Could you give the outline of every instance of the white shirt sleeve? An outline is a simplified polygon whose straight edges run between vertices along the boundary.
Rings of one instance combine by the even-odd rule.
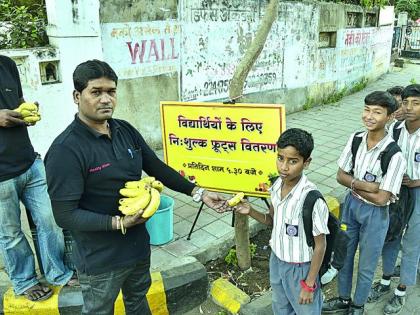
[[[353,137],[354,137],[355,133],[353,133],[350,137],[344,149],[343,150],[337,163],[340,168],[347,173],[351,171],[353,167],[352,162],[352,154],[351,149]]]
[[[317,236],[323,234],[329,234],[328,225],[329,210],[326,204],[322,199],[318,199],[315,203],[312,215],[313,225],[313,230],[312,232],[314,236]]]
[[[380,183],[379,189],[384,190],[390,192],[395,196],[399,193],[401,186],[402,180],[407,168],[407,163],[403,156],[401,152],[397,152],[391,159],[387,171],[385,175]]]

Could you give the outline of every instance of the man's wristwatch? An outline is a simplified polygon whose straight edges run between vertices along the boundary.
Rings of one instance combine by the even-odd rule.
[[[206,189],[199,187],[201,188],[198,188],[192,197],[193,201],[199,203],[201,201],[202,201],[203,194],[205,190]]]

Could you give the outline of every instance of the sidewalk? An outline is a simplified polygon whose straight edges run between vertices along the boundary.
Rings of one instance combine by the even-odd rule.
[[[330,104],[318,107],[305,111],[287,115],[287,128],[295,127],[304,129],[312,133],[315,140],[315,149],[312,156],[313,160],[307,172],[309,179],[315,183],[323,194],[341,198],[345,190],[334,180],[337,169],[336,162],[350,134],[356,130],[362,128],[361,117],[364,96],[375,90],[384,90],[395,85],[408,85],[413,78],[420,83],[420,65],[405,65],[404,69],[394,68],[391,73],[385,75],[377,81],[370,84],[364,90],[345,97],[336,104]],[[159,271],[178,264],[181,258],[187,256],[193,256],[203,264],[208,261],[226,254],[228,249],[234,244],[234,230],[231,226],[232,213],[218,214],[205,206],[200,216],[190,240],[186,239],[199,207],[190,197],[165,189],[163,193],[173,197],[175,201],[174,218],[174,237],[171,242],[162,246],[152,246],[152,271]],[[402,314],[420,314],[420,286],[409,290],[408,306]],[[382,307],[379,302],[368,307],[369,315],[382,314]],[[11,287],[3,267],[0,271],[0,287]],[[253,235],[265,227],[250,218],[250,230]],[[260,199],[251,198],[251,202],[259,209],[266,209],[265,205]],[[26,218],[23,218],[26,236],[30,238],[30,232],[27,226]],[[162,158],[162,151],[157,153]]]

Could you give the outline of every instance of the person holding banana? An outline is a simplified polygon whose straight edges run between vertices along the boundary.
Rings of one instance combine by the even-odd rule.
[[[192,196],[196,202],[202,201],[208,206],[220,212],[227,210],[226,201],[216,193],[207,191],[189,182],[160,160],[146,143],[140,133],[126,121],[112,118],[117,102],[117,76],[114,71],[107,63],[97,60],[89,60],[78,65],[73,74],[74,91],[73,99],[78,108],[74,120],[53,142],[46,156],[47,179],[55,217],[58,225],[71,231],[74,240],[73,259],[77,268],[84,302],[82,315],[112,315],[114,311],[114,303],[120,291],[122,291],[126,314],[151,314],[146,298],[146,294],[151,284],[150,269],[150,250],[149,239],[141,206],[136,207],[137,213],[132,214],[132,200],[125,199],[140,197],[136,202],[146,205],[144,189],[154,189],[160,187],[159,181],[171,189]],[[143,170],[152,178],[148,186],[147,180],[140,181]],[[144,192],[137,195],[136,188]]]
[[[53,293],[52,289],[40,283],[37,278],[33,253],[21,228],[21,217],[20,200],[29,212],[36,226],[41,257],[46,280],[53,285],[77,284],[77,280],[73,276],[73,271],[63,264],[64,240],[62,232],[55,222],[52,214],[51,203],[47,191],[44,165],[40,157],[34,150],[28,134],[27,127],[36,123],[40,118],[37,105],[33,103],[25,103],[17,67],[14,61],[8,57],[0,55],[0,250],[2,254],[6,271],[13,285],[15,294],[23,295],[32,301],[40,301],[49,298]]]

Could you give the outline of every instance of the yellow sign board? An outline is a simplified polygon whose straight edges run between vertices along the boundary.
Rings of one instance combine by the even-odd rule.
[[[264,197],[268,195],[269,177],[277,174],[276,164],[277,148],[276,142],[279,136],[285,129],[285,109],[283,105],[269,104],[233,104],[186,102],[161,102],[161,120],[165,162],[189,180],[207,189],[231,193],[236,192],[243,192],[247,195]]]

